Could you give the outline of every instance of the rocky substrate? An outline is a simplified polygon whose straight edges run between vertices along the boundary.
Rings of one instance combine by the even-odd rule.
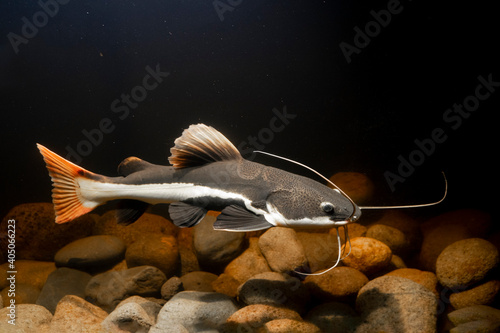
[[[129,226],[117,225],[112,211],[84,216],[71,223],[55,225],[52,203],[33,203],[15,206],[0,224],[0,230],[7,230],[7,219],[16,219],[15,304],[16,326],[9,324],[11,286],[7,279],[6,238],[0,238],[0,251],[4,262],[0,267],[0,332],[319,332],[500,332],[500,314],[498,298],[500,283],[498,272],[500,235],[493,230],[490,215],[469,208],[450,212],[420,222],[400,211],[388,211],[349,226],[351,253],[339,266],[321,275],[302,276],[293,271],[318,272],[333,265],[337,258],[338,247],[335,230],[296,230],[284,228],[272,228],[262,232],[232,233],[211,229],[217,214],[210,214],[194,229],[179,229],[153,209]],[[347,187],[358,179],[368,185],[365,195],[374,191],[362,176],[349,174],[335,182],[348,179]],[[354,186],[358,201],[363,200],[363,186]]]

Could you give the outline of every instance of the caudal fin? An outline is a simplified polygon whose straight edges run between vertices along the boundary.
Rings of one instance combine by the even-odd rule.
[[[80,192],[80,187],[78,181],[79,178],[90,178],[95,174],[78,166],[56,154],[40,144],[36,144],[43,157],[53,184],[52,196],[56,217],[55,222],[59,224],[68,222],[80,216],[89,212],[99,205],[98,203],[86,201],[82,196]]]

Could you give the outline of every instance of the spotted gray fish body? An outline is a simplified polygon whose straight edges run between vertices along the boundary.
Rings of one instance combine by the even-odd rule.
[[[176,140],[169,159],[172,166],[155,165],[134,157],[127,158],[118,167],[119,177],[108,177],[90,172],[66,160],[40,145],[39,147],[53,181],[53,197],[56,213],[56,222],[61,223],[67,222],[110,200],[121,200],[118,221],[127,224],[136,220],[150,204],[170,203],[169,212],[173,223],[181,227],[190,227],[198,224],[209,210],[221,211],[213,227],[217,229],[235,231],[246,231],[261,230],[274,226],[315,228],[322,227],[337,227],[358,220],[361,209],[341,193],[309,178],[243,159],[241,155],[231,142],[213,128],[202,124],[191,126]]]

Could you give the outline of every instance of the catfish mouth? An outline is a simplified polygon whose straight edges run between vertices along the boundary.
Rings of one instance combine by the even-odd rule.
[[[353,213],[347,218],[339,218],[333,217],[329,219],[334,223],[334,227],[344,226],[348,224],[356,222],[360,217],[361,215],[361,210],[358,206],[354,204],[353,206],[354,208]]]

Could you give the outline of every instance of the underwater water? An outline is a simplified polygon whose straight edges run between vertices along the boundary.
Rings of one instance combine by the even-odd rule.
[[[499,228],[495,214],[496,130],[495,111],[499,108],[500,78],[496,17],[492,5],[403,1],[173,1],[4,1],[0,4],[1,150],[0,296],[0,331],[28,329],[27,321],[37,322],[39,331],[117,331],[117,327],[133,332],[225,331],[332,331],[402,331],[420,324],[424,331],[445,331],[468,321],[467,309],[478,304],[492,332],[498,325],[498,262]],[[211,227],[218,214],[211,212],[199,226],[180,230],[169,219],[166,206],[155,206],[131,226],[117,225],[113,205],[107,205],[75,221],[60,225],[54,223],[50,178],[36,142],[88,170],[114,178],[119,163],[130,155],[165,166],[176,138],[193,123],[213,126],[230,140],[247,159],[325,182],[302,167],[252,152],[259,149],[304,163],[337,183],[357,204],[369,206],[418,204],[440,200],[445,188],[442,171],[448,182],[448,197],[437,206],[397,211],[366,211],[350,228],[351,254],[329,273],[304,278],[293,269],[317,272],[336,263],[338,246],[335,230],[299,230],[280,228],[244,233],[214,232]],[[418,308],[427,309],[418,323],[407,321]],[[378,322],[392,312],[392,327]],[[173,320],[167,313],[176,313],[176,326],[164,326]],[[209,324],[195,318],[215,318]],[[401,296],[401,290],[410,290],[411,296]],[[207,304],[218,304],[210,313]]]

